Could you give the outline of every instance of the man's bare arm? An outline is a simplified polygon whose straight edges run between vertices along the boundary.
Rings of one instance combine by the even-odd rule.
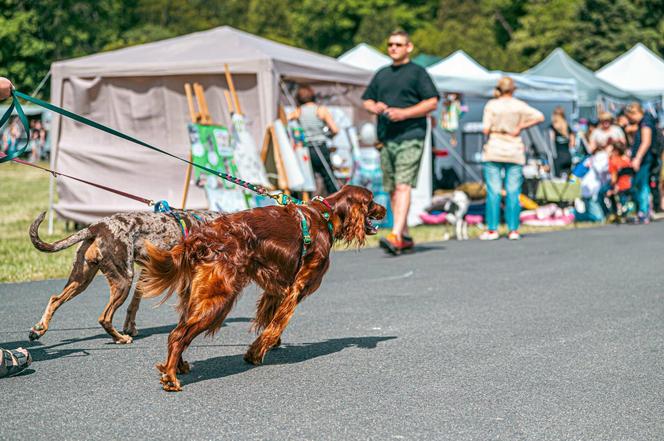
[[[396,108],[390,107],[386,109],[384,113],[385,113],[391,121],[400,121],[408,119],[424,117],[425,116],[437,108],[438,101],[438,97],[435,97],[426,99],[413,106],[405,108]]]
[[[377,115],[381,114],[388,108],[386,104],[382,102],[377,102],[373,100],[369,99],[370,100],[365,100],[363,103],[363,107],[369,112]]]

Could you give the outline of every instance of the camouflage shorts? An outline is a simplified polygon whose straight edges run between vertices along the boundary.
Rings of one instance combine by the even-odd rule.
[[[412,188],[416,186],[424,142],[422,139],[411,139],[398,142],[392,141],[388,141],[380,151],[381,157],[381,165],[383,173],[383,186],[385,191],[392,192],[395,188],[397,184],[409,184]]]

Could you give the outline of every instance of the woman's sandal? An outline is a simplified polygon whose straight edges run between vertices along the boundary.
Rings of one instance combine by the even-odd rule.
[[[21,372],[31,364],[32,358],[27,349],[19,348],[12,351],[0,348],[0,378],[13,376]]]

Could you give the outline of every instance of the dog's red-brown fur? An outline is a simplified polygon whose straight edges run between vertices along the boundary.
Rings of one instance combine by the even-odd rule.
[[[312,241],[302,257],[303,237],[300,218],[295,206],[259,208],[222,216],[193,233],[170,251],[158,249],[148,244],[148,259],[142,263],[145,268],[141,283],[144,298],[156,296],[168,289],[167,297],[177,292],[180,298],[178,307],[181,315],[179,322],[168,338],[168,354],[166,362],[157,366],[162,373],[161,383],[166,391],[182,390],[176,374],[189,372],[189,365],[182,360],[182,353],[199,333],[213,334],[219,329],[244,287],[253,281],[265,291],[258,300],[254,327],[260,334],[245,354],[245,361],[257,365],[261,364],[268,350],[279,345],[281,335],[288,323],[298,303],[318,289],[329,266],[329,254],[334,239],[350,244],[363,245],[367,234],[376,234],[369,219],[383,219],[386,208],[374,202],[372,192],[360,187],[346,186],[326,199],[332,208],[330,220],[333,227],[330,233],[324,214],[330,210],[323,202],[315,200],[299,208],[307,219]]]

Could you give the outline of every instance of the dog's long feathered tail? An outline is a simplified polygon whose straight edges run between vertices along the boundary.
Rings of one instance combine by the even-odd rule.
[[[79,231],[73,234],[68,237],[53,243],[44,242],[39,236],[39,227],[45,217],[46,212],[42,212],[33,222],[30,227],[29,232],[30,238],[35,248],[43,252],[56,252],[67,248],[77,243],[90,238],[93,237],[93,233],[87,228]]]
[[[147,257],[146,259],[140,259],[139,263],[144,267],[139,284],[143,297],[155,297],[167,290],[169,290],[160,303],[164,302],[176,291],[183,295],[187,294],[191,279],[191,269],[184,248],[182,244],[177,245],[170,250],[165,250],[158,248],[146,241],[145,246]]]

